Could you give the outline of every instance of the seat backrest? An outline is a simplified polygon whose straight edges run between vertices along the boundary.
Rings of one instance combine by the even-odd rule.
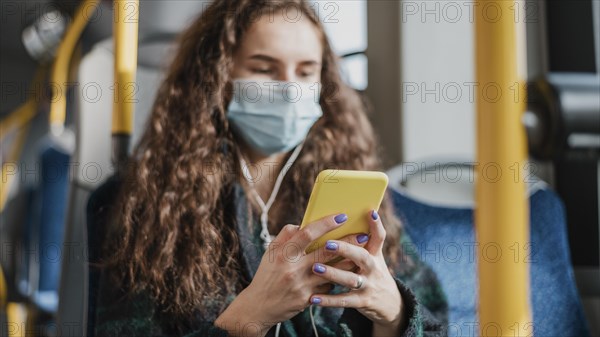
[[[86,217],[88,237],[87,243],[88,249],[89,268],[88,285],[88,293],[87,336],[94,336],[95,320],[99,282],[102,271],[101,263],[103,262],[102,249],[106,241],[107,234],[107,230],[110,225],[110,218],[113,213],[116,199],[121,185],[118,176],[112,176],[91,194],[86,209]]]
[[[391,192],[396,210],[402,221],[405,229],[415,246],[402,248],[415,249],[419,255],[436,273],[448,298],[449,306],[449,336],[476,335],[478,288],[477,265],[477,250],[474,227],[472,207],[445,207],[416,200],[400,189],[392,188]],[[541,336],[589,336],[589,331],[575,282],[568,245],[564,208],[558,196],[552,191],[546,188],[539,188],[532,192],[530,199],[530,245],[518,248],[519,258],[529,262],[530,276],[530,301],[533,313],[533,334]],[[512,250],[503,254],[516,254]]]
[[[111,161],[111,136],[113,69],[113,43],[110,39],[98,43],[81,61],[79,72],[79,80],[80,84],[76,130],[77,144],[72,160],[74,164],[64,241],[77,248],[75,253],[71,258],[63,260],[59,298],[59,305],[57,321],[59,326],[71,325],[72,336],[83,336],[86,329],[88,273],[87,266],[87,248],[86,205],[91,192],[106,181],[114,172]],[[135,130],[133,137],[134,142],[138,139],[150,112],[156,92],[163,76],[163,68],[139,67],[136,76],[136,83],[144,83],[137,87],[136,97]],[[170,44],[164,44],[163,48],[170,48]]]

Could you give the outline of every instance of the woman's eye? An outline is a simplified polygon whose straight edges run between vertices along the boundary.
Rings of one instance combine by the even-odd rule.
[[[251,70],[255,73],[264,74],[269,74],[273,71],[271,69],[267,68],[256,68]]]

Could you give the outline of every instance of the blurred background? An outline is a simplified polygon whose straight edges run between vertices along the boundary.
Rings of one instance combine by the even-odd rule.
[[[133,99],[135,109],[132,132],[125,142],[111,131],[113,100],[114,39],[112,1],[1,1],[0,68],[1,79],[0,136],[1,183],[0,198],[0,336],[84,336],[90,331],[94,277],[86,263],[94,259],[94,231],[86,220],[89,195],[115,172],[115,158],[133,148],[141,133],[157,89],[174,50],[174,38],[211,2],[154,0],[140,2],[136,82]],[[478,296],[476,262],[468,257],[474,243],[473,212],[475,206],[473,169],[477,146],[476,125],[475,30],[472,1],[343,1],[312,1],[339,56],[345,81],[366,97],[374,109],[371,118],[383,148],[394,201],[421,257],[437,271],[450,303],[449,336],[476,336]],[[526,60],[526,85],[510,87],[507,92],[528,104],[522,122],[527,131],[528,153],[526,184],[529,198],[531,243],[520,252],[529,258],[531,303],[534,336],[600,336],[600,74],[600,0],[535,0],[514,2],[510,16],[524,28]],[[84,13],[79,23],[76,13]],[[54,99],[58,90],[62,99]]]

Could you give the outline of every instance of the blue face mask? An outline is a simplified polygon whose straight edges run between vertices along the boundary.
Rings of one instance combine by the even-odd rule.
[[[265,155],[271,155],[276,153],[285,152],[293,148],[305,139],[311,127],[323,115],[319,102],[320,85],[314,84],[304,84],[292,82],[245,80],[233,80],[233,97],[229,105],[227,116],[235,132],[243,138],[252,148]]]

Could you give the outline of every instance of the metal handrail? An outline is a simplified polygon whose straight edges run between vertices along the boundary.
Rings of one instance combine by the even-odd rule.
[[[52,97],[50,109],[50,130],[55,135],[60,135],[64,129],[66,117],[66,109],[67,99],[66,94],[69,69],[69,65],[82,32],[92,16],[91,14],[96,9],[101,0],[85,0],[77,9],[75,13],[74,18],[58,48],[51,75],[52,93]]]
[[[112,160],[118,172],[127,161],[129,144],[133,129],[136,86],[137,54],[138,40],[139,6],[139,0],[119,0],[114,2],[114,35],[115,57],[114,80],[114,94],[112,118],[112,133],[113,145]]]
[[[479,250],[478,259],[479,289],[479,335],[527,335],[532,333],[533,325],[530,307],[529,284],[529,268],[524,259],[526,246],[529,241],[529,212],[524,179],[527,150],[525,130],[522,120],[526,103],[524,89],[514,94],[514,90],[525,88],[526,70],[524,30],[524,22],[515,22],[510,6],[515,6],[514,1],[490,0],[478,0],[475,7],[476,82],[480,85],[476,103],[477,115],[477,133],[476,198],[475,223]]]

